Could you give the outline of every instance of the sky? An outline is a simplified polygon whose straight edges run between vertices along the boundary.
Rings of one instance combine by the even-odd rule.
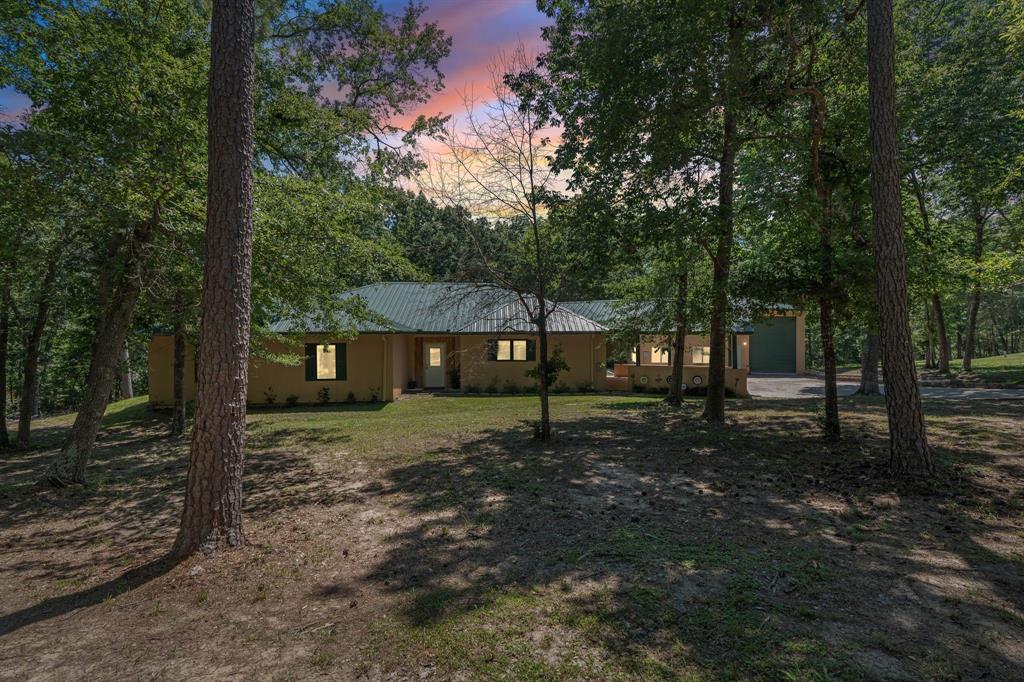
[[[422,0],[428,8],[423,20],[435,22],[453,38],[451,55],[442,62],[441,69],[445,76],[445,90],[434,95],[428,103],[410,112],[409,120],[420,114],[459,114],[463,110],[461,92],[469,90],[475,82],[480,89],[488,84],[488,65],[501,50],[510,50],[521,40],[529,54],[538,52],[541,46],[540,30],[549,20],[536,9],[536,0]],[[10,89],[0,90],[0,120],[11,120],[28,107],[28,98]],[[408,0],[381,0],[381,5],[391,13],[399,13]]]

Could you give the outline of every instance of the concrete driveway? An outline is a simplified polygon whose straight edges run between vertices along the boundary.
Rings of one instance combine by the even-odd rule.
[[[748,378],[748,389],[755,398],[789,399],[810,398],[822,398],[824,394],[824,380],[818,377],[793,375],[751,374]],[[1024,400],[1024,389],[999,389],[936,387],[925,386],[921,389],[923,398],[930,399],[1013,399]],[[839,381],[838,390],[840,396],[851,396],[858,387],[857,383]]]

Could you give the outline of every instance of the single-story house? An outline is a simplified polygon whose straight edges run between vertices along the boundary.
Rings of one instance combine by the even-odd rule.
[[[361,287],[342,294],[341,298],[360,296],[372,319],[341,320],[341,327],[352,326],[358,334],[353,340],[327,334],[309,320],[280,322],[271,331],[294,339],[293,344],[269,343],[268,354],[281,355],[298,350],[305,360],[296,366],[253,357],[250,362],[248,397],[249,404],[281,403],[294,395],[301,403],[385,400],[390,402],[409,389],[457,389],[468,391],[528,390],[537,383],[525,373],[536,365],[538,339],[535,326],[529,320],[527,308],[515,294],[489,286],[466,284],[388,282]],[[559,348],[569,368],[558,376],[556,386],[568,390],[606,390],[606,327],[558,305],[548,318],[552,352]],[[169,335],[155,335],[149,346],[150,403],[169,406],[173,400],[173,338]],[[186,369],[185,399],[191,400],[195,393],[192,353],[188,351]]]
[[[404,392],[417,389],[498,392],[531,390],[537,382],[526,373],[536,366],[538,336],[523,301],[513,293],[492,286],[472,284],[388,282],[361,287],[340,295],[341,300],[358,296],[367,314],[343,317],[332,327],[350,329],[353,333],[330,333],[312,319],[281,321],[270,330],[290,341],[269,343],[250,359],[248,398],[249,404],[283,403],[291,399],[302,403],[395,400]],[[569,367],[558,376],[555,390],[666,390],[671,374],[671,356],[663,337],[642,336],[628,363],[617,363],[608,371],[607,333],[615,303],[611,301],[576,301],[555,305],[548,319],[552,353],[557,349]],[[739,396],[747,395],[746,378],[755,363],[768,362],[778,371],[803,371],[803,315],[790,312],[761,324],[733,326],[727,351],[727,387]],[[164,406],[173,402],[173,338],[167,333],[153,336],[149,348],[150,403]],[[706,336],[688,335],[685,342],[684,381],[692,389],[706,385],[710,345]],[[193,352],[186,350],[184,398],[192,400],[195,394]],[[297,365],[265,358],[290,354],[303,357]],[[758,351],[762,333],[768,341],[769,349]]]

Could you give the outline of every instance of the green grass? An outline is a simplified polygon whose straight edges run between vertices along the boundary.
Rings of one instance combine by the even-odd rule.
[[[983,380],[1013,384],[1024,384],[1024,353],[1016,353],[1007,355],[975,358],[972,363],[972,374]],[[962,359],[953,359],[950,363],[951,371],[955,374],[962,372]],[[922,370],[924,365],[923,361],[917,361],[918,370]]]

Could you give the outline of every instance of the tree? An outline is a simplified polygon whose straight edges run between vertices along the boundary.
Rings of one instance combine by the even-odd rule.
[[[242,516],[242,473],[244,461],[246,398],[248,367],[253,224],[253,101],[255,48],[255,0],[216,0],[213,5],[208,121],[208,185],[206,255],[204,271],[195,422],[184,509],[180,529],[172,553],[180,558],[201,550],[207,553],[225,544],[236,547],[243,543]]]
[[[907,476],[929,476],[934,469],[927,440],[911,342],[907,301],[906,258],[903,227],[896,118],[895,47],[892,7],[892,0],[868,0],[868,64],[870,149],[871,153],[871,190],[873,213],[875,266],[882,356],[890,437],[890,464],[895,474]]]
[[[450,206],[463,206],[473,214],[500,222],[515,235],[507,243],[509,248],[496,252],[486,247],[495,240],[485,235],[492,229],[473,222],[467,235],[477,252],[477,266],[497,287],[514,292],[529,320],[537,329],[539,348],[536,372],[540,402],[540,425],[536,436],[543,441],[551,440],[549,392],[562,366],[554,360],[548,328],[549,315],[556,309],[559,274],[558,223],[545,218],[546,206],[554,201],[556,175],[550,165],[549,120],[540,100],[539,79],[521,44],[512,53],[501,55],[492,66],[490,100],[480,104],[469,94],[465,101],[464,132],[452,123],[439,138],[447,151],[434,159],[424,180],[431,193]]]

